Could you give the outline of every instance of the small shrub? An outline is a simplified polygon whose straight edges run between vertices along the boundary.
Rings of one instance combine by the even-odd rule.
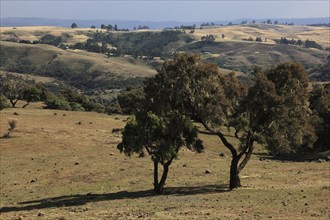
[[[10,136],[10,135],[17,126],[17,124],[15,120],[12,120],[8,122],[9,127],[6,134],[3,135],[3,138],[9,138]]]

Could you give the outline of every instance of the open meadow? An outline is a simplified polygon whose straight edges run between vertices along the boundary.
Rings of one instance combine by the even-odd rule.
[[[143,219],[329,219],[330,187],[330,172],[329,162],[303,162],[281,161],[273,159],[265,149],[259,146],[255,151],[250,162],[241,175],[242,187],[232,191],[228,190],[230,155],[217,137],[204,133],[200,133],[205,145],[205,153],[197,154],[184,149],[180,153],[179,159],[171,165],[164,195],[153,195],[152,190],[152,174],[153,164],[149,157],[139,158],[136,154],[130,158],[120,153],[116,148],[121,139],[121,134],[111,132],[113,128],[123,128],[128,116],[109,115],[97,113],[39,109],[41,104],[31,104],[27,109],[17,108],[4,109],[0,113],[0,136],[6,132],[9,120],[16,120],[17,126],[10,138],[0,140],[1,190],[0,219]],[[233,141],[232,133],[224,133]]]

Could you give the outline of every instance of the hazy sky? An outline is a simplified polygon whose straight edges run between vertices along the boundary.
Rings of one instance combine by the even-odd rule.
[[[329,17],[330,11],[330,7],[329,0],[316,1],[282,0],[246,1],[248,0],[234,1],[186,1],[165,0],[163,1],[143,1],[139,0],[131,1],[95,1],[89,0],[81,1],[57,0],[59,1],[43,0],[34,1],[26,0],[19,1],[15,0],[1,0],[1,17],[36,17],[53,18],[76,19],[102,19],[125,20],[164,21],[207,21],[228,20],[242,18],[295,18],[318,17]]]

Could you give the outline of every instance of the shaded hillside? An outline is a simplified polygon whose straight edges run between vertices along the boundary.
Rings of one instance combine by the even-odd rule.
[[[22,73],[30,73],[36,75],[52,77],[67,83],[85,91],[97,89],[109,89],[120,88],[130,86],[141,85],[144,78],[153,75],[156,71],[152,69],[138,60],[130,58],[107,58],[105,55],[76,50],[63,50],[52,46],[44,45],[39,45],[21,44],[9,42],[1,42],[1,52],[0,56],[1,70]]]
[[[179,50],[196,53],[210,53],[213,55],[205,56],[206,59],[217,64],[223,68],[245,72],[249,71],[253,65],[258,65],[267,66],[282,62],[291,61],[302,63],[306,69],[310,69],[312,67],[324,64],[327,56],[329,52],[322,50],[304,48],[292,45],[272,44],[266,44],[243,42],[216,42],[210,43],[197,42],[186,45],[180,48]]]

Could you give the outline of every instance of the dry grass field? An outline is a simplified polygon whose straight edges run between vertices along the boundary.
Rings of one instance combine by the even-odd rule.
[[[258,24],[254,25],[243,25],[227,26],[210,28],[200,29],[196,29],[194,35],[196,39],[200,39],[203,36],[210,34],[216,35],[216,41],[242,41],[242,39],[252,37],[254,40],[256,37],[260,37],[264,40],[266,37],[267,41],[262,43],[271,44],[275,42],[271,39],[280,39],[281,37],[285,37],[290,40],[293,39],[300,39],[304,41],[308,39],[315,41],[324,47],[330,47],[330,29],[327,27],[296,26],[275,25]],[[225,34],[225,38],[223,40],[221,36],[223,34]]]
[[[294,26],[260,24],[253,25],[240,25],[216,27],[200,29],[197,29],[193,35],[198,41],[203,36],[210,34],[216,35],[216,41],[242,41],[242,39],[251,37],[254,39],[257,37],[267,38],[267,43],[274,43],[273,39],[280,39],[281,37],[285,37],[289,39],[314,40],[324,47],[330,47],[330,38],[329,40],[330,29],[327,27]],[[65,43],[69,44],[73,44],[86,41],[88,38],[87,34],[99,31],[106,31],[101,29],[79,28],[72,29],[70,28],[46,26],[31,26],[27,27],[19,27],[15,28],[11,27],[1,27],[0,34],[0,39],[3,40],[13,39],[20,40],[29,40],[31,41],[38,40],[42,37],[48,34],[55,36],[60,36],[65,33],[70,36]],[[160,31],[158,30],[138,30],[135,32],[148,31]],[[225,37],[223,40],[220,36],[225,33]]]
[[[261,146],[256,149],[251,161],[242,173],[242,188],[228,192],[228,185],[230,157],[219,157],[220,152],[230,155],[216,137],[201,133],[206,147],[205,153],[197,154],[183,149],[179,158],[171,164],[165,195],[152,195],[152,164],[150,158],[126,157],[115,148],[120,139],[120,134],[112,134],[112,129],[124,127],[127,116],[107,115],[103,114],[40,109],[40,104],[34,104],[26,108],[6,109],[0,112],[0,136],[6,132],[8,120],[17,120],[17,127],[8,139],[0,139],[1,190],[0,219],[154,219],[309,219],[330,219],[330,173],[329,162],[294,162],[273,160]],[[237,142],[234,138],[229,137],[231,141]]]

